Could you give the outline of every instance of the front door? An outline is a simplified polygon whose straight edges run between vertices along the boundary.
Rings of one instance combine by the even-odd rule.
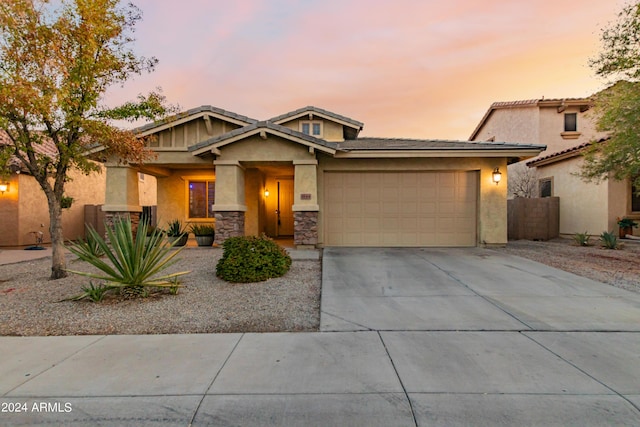
[[[293,179],[277,179],[277,193],[276,224],[276,237],[289,236],[293,236],[294,232],[294,222],[292,209],[293,201]]]

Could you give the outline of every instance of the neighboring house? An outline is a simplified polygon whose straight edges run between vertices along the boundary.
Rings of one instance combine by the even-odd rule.
[[[17,159],[12,159],[10,165],[12,173],[7,181],[0,179],[4,183],[8,184],[8,190],[0,194],[0,247],[34,245],[36,241],[34,233],[42,232],[43,244],[51,241],[49,230],[49,214],[46,196],[37,182],[25,169],[21,167]],[[65,185],[65,195],[74,199],[70,208],[63,210],[62,216],[63,230],[65,239],[72,240],[85,236],[85,205],[102,205],[105,199],[106,181],[105,168],[101,165],[102,173],[93,173],[88,176],[73,170],[69,174],[70,179]],[[155,205],[155,177],[140,177],[152,182],[141,186],[141,202],[145,205]],[[38,155],[56,156],[56,149],[54,143],[45,141],[44,143],[35,145]],[[9,144],[9,139],[5,132],[0,130],[0,145]]]
[[[551,195],[560,197],[560,234],[569,236],[578,233],[586,232],[597,235],[604,231],[618,231],[617,223],[618,219],[624,217],[640,219],[640,199],[636,194],[632,185],[628,180],[618,181],[611,179],[597,183],[583,181],[578,175],[584,160],[581,152],[592,143],[584,143],[572,148],[567,149],[541,157],[527,163],[528,167],[537,168],[543,192],[542,196]],[[605,138],[596,143],[606,142]]]
[[[583,160],[581,153],[592,142],[605,140],[608,134],[596,131],[593,117],[588,113],[592,102],[587,98],[569,98],[565,99],[546,99],[493,103],[470,137],[471,141],[504,140],[546,145],[547,149],[536,158],[509,166],[509,178],[517,180],[525,165],[534,169],[537,183],[531,196],[536,197],[556,196],[560,198],[560,234],[566,236],[586,231],[592,234],[600,234],[603,230],[617,230],[617,217],[640,217],[639,205],[628,181],[619,182],[611,179],[601,183],[585,182],[578,176]]]
[[[202,106],[162,121],[138,128],[138,136],[149,138],[147,144],[158,156],[144,164],[125,166],[107,163],[107,189],[104,209],[108,218],[128,214],[135,220],[140,216],[138,171],[157,177],[157,216],[161,227],[174,218],[193,223],[215,223],[217,244],[232,236],[266,234],[273,237],[292,237],[296,246],[455,246],[504,245],[507,240],[506,184],[493,182],[493,173],[498,169],[505,176],[507,163],[536,156],[545,148],[536,144],[519,145],[506,143],[376,138],[358,137],[364,123],[317,107],[305,107],[262,122],[211,106]]]

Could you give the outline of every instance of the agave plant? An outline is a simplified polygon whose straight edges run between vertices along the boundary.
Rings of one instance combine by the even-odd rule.
[[[91,240],[106,254],[106,260],[96,256],[94,250],[85,242],[73,244],[67,248],[82,260],[98,268],[103,273],[92,273],[68,270],[72,273],[105,281],[109,288],[118,290],[122,293],[130,293],[145,294],[144,287],[161,287],[172,288],[177,286],[177,278],[190,272],[185,271],[163,275],[159,274],[177,261],[176,256],[181,250],[172,250],[173,245],[164,242],[162,231],[157,229],[153,231],[147,237],[148,225],[145,221],[140,223],[135,238],[129,219],[123,220],[115,220],[113,227],[107,227],[107,233],[109,244],[92,228],[88,229],[89,236],[87,240]]]

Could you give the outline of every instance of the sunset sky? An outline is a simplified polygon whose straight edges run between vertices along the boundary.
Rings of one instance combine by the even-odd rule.
[[[364,122],[363,136],[456,139],[466,140],[492,102],[539,98],[584,97],[602,88],[607,83],[595,77],[587,62],[599,52],[601,29],[614,20],[626,1],[620,0],[276,0],[133,0],[143,10],[143,20],[137,25],[135,51],[140,55],[158,57],[160,64],[154,73],[135,78],[123,88],[112,91],[107,99],[109,103],[121,102],[160,86],[170,102],[186,109],[208,104],[261,120],[308,105],[314,105]]]

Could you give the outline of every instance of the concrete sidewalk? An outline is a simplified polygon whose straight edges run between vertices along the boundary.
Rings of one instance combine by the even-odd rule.
[[[0,404],[10,412],[0,412],[0,425],[283,426],[387,426],[640,425],[640,295],[594,282],[535,263],[482,249],[456,250],[326,250],[323,255],[322,332],[308,333],[40,337],[0,337]]]
[[[43,258],[50,257],[52,253],[51,247],[45,247],[41,250],[10,249],[0,249],[0,265],[11,264],[19,262],[29,261]]]

